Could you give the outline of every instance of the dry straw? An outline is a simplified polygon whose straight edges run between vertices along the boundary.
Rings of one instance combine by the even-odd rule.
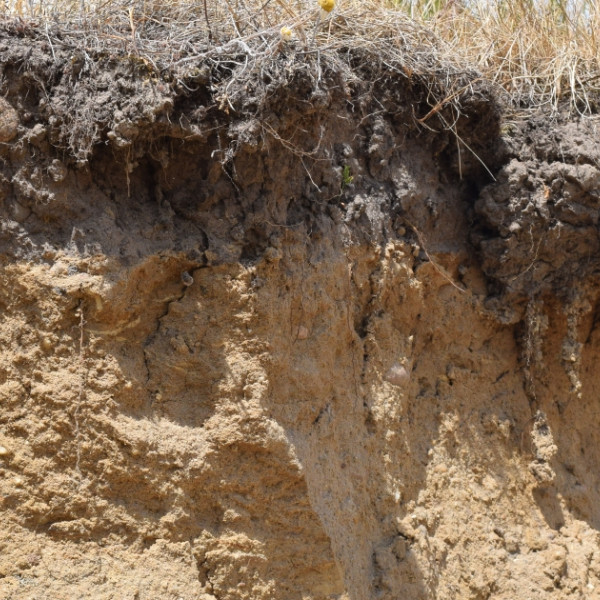
[[[46,29],[50,41],[58,29],[79,37],[87,49],[98,50],[111,46],[162,64],[182,64],[229,51],[243,52],[255,59],[272,54],[278,43],[294,43],[306,51],[317,51],[324,55],[349,45],[365,47],[376,52],[383,60],[401,64],[409,73],[430,70],[455,72],[471,67],[496,84],[513,106],[545,108],[553,111],[562,106],[587,114],[597,112],[597,98],[600,91],[600,49],[597,34],[600,29],[600,4],[593,0],[337,0],[332,12],[323,11],[317,0],[136,0],[98,0],[4,0],[4,15],[9,19],[19,18],[26,22],[33,21]]]

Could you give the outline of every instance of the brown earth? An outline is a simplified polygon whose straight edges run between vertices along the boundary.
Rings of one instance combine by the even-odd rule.
[[[346,49],[341,63],[283,47],[259,69],[247,69],[237,56],[179,71],[156,72],[145,61],[119,53],[83,51],[66,39],[49,47],[45,33],[20,27],[0,34],[0,200],[0,349],[0,598],[271,600],[464,599],[526,600],[600,598],[600,409],[595,395],[600,344],[597,325],[600,165],[595,118],[549,119],[548,115],[503,116],[494,92],[473,73],[456,71],[445,81],[432,65],[422,73],[404,73],[358,49]],[[463,90],[455,104],[432,105],[452,89]]]

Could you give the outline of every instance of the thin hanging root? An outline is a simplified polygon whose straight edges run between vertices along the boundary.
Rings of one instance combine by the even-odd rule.
[[[426,241],[424,237],[416,227],[410,222],[405,220],[406,223],[413,229],[426,256],[438,273],[454,287],[462,293],[467,293],[467,289],[459,286],[446,271],[443,267],[438,264],[430,255],[426,248]]]
[[[444,98],[436,103],[430,111],[423,117],[416,120],[421,124],[424,124],[429,118],[436,114],[441,110],[449,103],[453,101],[457,98],[468,89],[472,87],[472,83],[473,84],[482,80],[482,78],[477,78],[472,81],[467,85],[463,86],[462,88]]]
[[[438,116],[447,128],[449,130],[454,134],[456,138],[477,160],[484,168],[490,176],[495,183],[496,179],[494,175],[485,163],[477,154],[459,135],[456,129],[456,126],[448,124],[448,123],[441,113],[438,113]],[[460,174],[462,179],[462,166],[460,166],[461,173]],[[460,151],[459,153],[459,162],[460,160]]]
[[[84,316],[83,303],[78,307],[79,325],[79,341],[78,364],[80,375],[80,384],[77,399],[77,403],[73,414],[74,424],[74,432],[76,457],[75,470],[81,482],[82,475],[80,466],[81,462],[81,439],[80,416],[80,411],[85,400],[87,379],[88,375],[85,357],[84,334],[84,329],[86,322]]]

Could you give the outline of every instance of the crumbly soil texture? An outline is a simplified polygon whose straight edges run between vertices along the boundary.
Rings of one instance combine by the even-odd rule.
[[[600,593],[600,406],[597,401],[600,332],[598,328],[600,163],[597,119],[504,110],[498,93],[474,72],[440,65],[433,56],[419,71],[360,47],[312,48],[293,41],[273,44],[260,57],[236,44],[161,61],[16,22],[0,32],[0,598],[220,600],[519,600],[596,598]]]

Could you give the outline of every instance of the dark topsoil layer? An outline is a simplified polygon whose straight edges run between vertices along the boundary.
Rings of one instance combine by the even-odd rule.
[[[0,249],[5,263],[16,258],[47,260],[59,249],[104,254],[129,265],[148,252],[177,256],[188,269],[228,261],[253,261],[277,251],[283,237],[289,234],[316,237],[344,230],[346,242],[381,243],[391,238],[430,239],[431,247],[418,258],[428,261],[435,252],[453,248],[450,205],[461,207],[464,223],[458,234],[468,239],[472,262],[480,264],[488,280],[488,306],[506,323],[522,320],[527,302],[550,295],[570,303],[583,293],[595,304],[599,249],[600,152],[594,118],[554,118],[528,111],[520,119],[506,117],[495,90],[474,72],[443,69],[433,59],[418,72],[357,47],[312,53],[293,44],[274,44],[272,53],[256,58],[234,47],[167,65],[116,48],[90,49],[80,40],[18,24],[5,24],[0,30],[0,93],[7,101],[0,105],[0,207]]]

